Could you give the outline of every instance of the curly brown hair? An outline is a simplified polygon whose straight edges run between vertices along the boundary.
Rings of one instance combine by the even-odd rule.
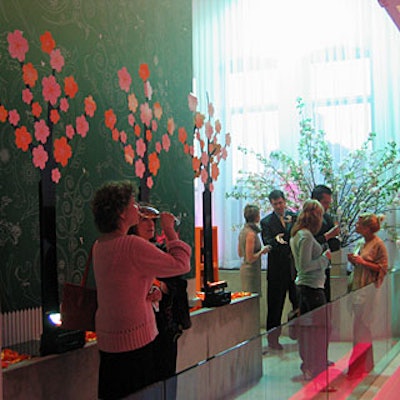
[[[359,221],[363,226],[367,226],[371,231],[373,233],[375,233],[379,231],[381,227],[381,223],[384,219],[384,216],[380,214],[381,215],[377,215],[373,213],[365,212],[366,213],[362,213],[359,217]]]
[[[109,233],[118,229],[121,214],[128,205],[132,197],[136,196],[136,189],[132,183],[128,181],[112,181],[106,183],[97,190],[91,203],[92,211],[97,229],[102,233]]]

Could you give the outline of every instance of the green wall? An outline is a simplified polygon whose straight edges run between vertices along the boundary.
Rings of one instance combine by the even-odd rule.
[[[32,62],[39,71],[39,80],[49,73],[48,56],[41,51],[40,36],[46,31],[50,31],[65,60],[65,65],[59,76],[73,75],[79,87],[79,91],[75,98],[70,100],[70,108],[61,125],[69,123],[83,112],[84,97],[92,95],[97,105],[95,116],[88,119],[90,128],[86,137],[75,136],[70,143],[74,152],[68,165],[61,170],[62,177],[56,188],[57,256],[59,281],[79,281],[88,251],[97,234],[90,211],[90,200],[97,187],[109,179],[130,179],[138,183],[133,167],[125,162],[121,145],[113,140],[109,129],[104,126],[104,111],[112,107],[117,115],[119,128],[128,131],[126,94],[119,88],[117,71],[126,66],[132,77],[134,89],[140,103],[144,101],[141,81],[137,73],[140,63],[148,63],[151,73],[149,81],[153,88],[153,101],[159,101],[163,108],[163,117],[159,124],[160,132],[164,133],[168,118],[173,117],[177,126],[184,126],[189,132],[193,119],[187,105],[187,95],[191,89],[192,67],[192,20],[190,0],[1,0],[0,7],[0,101],[8,110],[16,108],[21,116],[21,123],[32,126],[32,120],[26,111],[28,106],[21,101],[21,93],[25,86],[21,78],[21,68],[17,60],[11,58],[8,51],[7,33],[21,30],[30,44],[25,62]],[[0,123],[0,293],[3,312],[39,305],[41,300],[40,285],[39,214],[38,194],[39,170],[33,166],[31,155],[16,148],[14,129],[9,123]],[[184,214],[183,222],[180,228],[181,237],[193,245],[193,177],[190,159],[183,152],[175,129],[169,152],[160,153],[161,166],[150,194],[150,200],[161,209]],[[55,129],[54,136],[61,136]]]

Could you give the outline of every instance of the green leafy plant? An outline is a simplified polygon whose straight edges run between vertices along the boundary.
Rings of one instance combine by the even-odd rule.
[[[333,190],[333,202],[331,206],[330,213],[336,217],[341,227],[341,244],[343,248],[357,240],[358,236],[355,231],[355,224],[360,213],[367,211],[382,214],[398,210],[400,203],[399,191],[400,187],[400,176],[398,172],[400,161],[399,148],[395,142],[389,142],[382,148],[374,151],[374,142],[375,134],[371,133],[359,149],[349,152],[339,164],[335,163],[324,131],[315,129],[313,121],[305,116],[305,105],[300,97],[297,101],[297,107],[300,119],[300,138],[298,144],[296,158],[290,156],[281,151],[274,151],[267,157],[251,149],[239,147],[240,151],[246,155],[255,157],[261,165],[261,172],[239,171],[239,177],[231,192],[226,194],[227,198],[245,199],[257,203],[264,209],[269,208],[268,193],[274,188],[280,188],[286,193],[288,206],[294,210],[299,210],[305,199],[309,198],[312,190],[317,184],[325,184]],[[382,226],[393,240],[397,240],[397,226],[386,222]]]

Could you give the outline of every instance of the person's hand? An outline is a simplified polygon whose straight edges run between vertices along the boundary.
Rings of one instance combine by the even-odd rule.
[[[270,252],[272,248],[272,246],[268,245],[264,246],[261,250],[261,254],[266,254]]]
[[[165,234],[168,240],[174,240],[178,238],[177,234],[174,227],[175,223],[175,217],[172,213],[166,212],[161,212],[160,217],[160,221],[161,227]]]
[[[335,225],[335,226],[330,229],[330,230],[325,233],[325,239],[328,240],[337,237],[340,233],[340,229],[339,225]]]
[[[352,254],[348,254],[348,261],[353,264],[363,264],[363,258],[359,255]]]
[[[284,244],[288,244],[286,243],[288,242],[283,239],[284,233],[279,233],[279,234],[275,236],[275,239],[278,243],[283,245]]]
[[[323,254],[324,256],[330,260],[331,260],[331,251],[328,249],[324,251]]]

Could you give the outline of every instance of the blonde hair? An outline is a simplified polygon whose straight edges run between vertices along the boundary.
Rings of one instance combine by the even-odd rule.
[[[368,227],[371,231],[373,233],[375,233],[379,231],[381,227],[381,223],[385,220],[385,216],[381,214],[377,215],[373,213],[366,212],[359,215],[359,222],[364,226]]]
[[[318,200],[309,199],[304,202],[302,211],[299,215],[295,224],[291,232],[291,236],[293,236],[300,230],[304,228],[310,230],[312,234],[318,233],[321,228],[323,218],[324,210],[321,204]]]

